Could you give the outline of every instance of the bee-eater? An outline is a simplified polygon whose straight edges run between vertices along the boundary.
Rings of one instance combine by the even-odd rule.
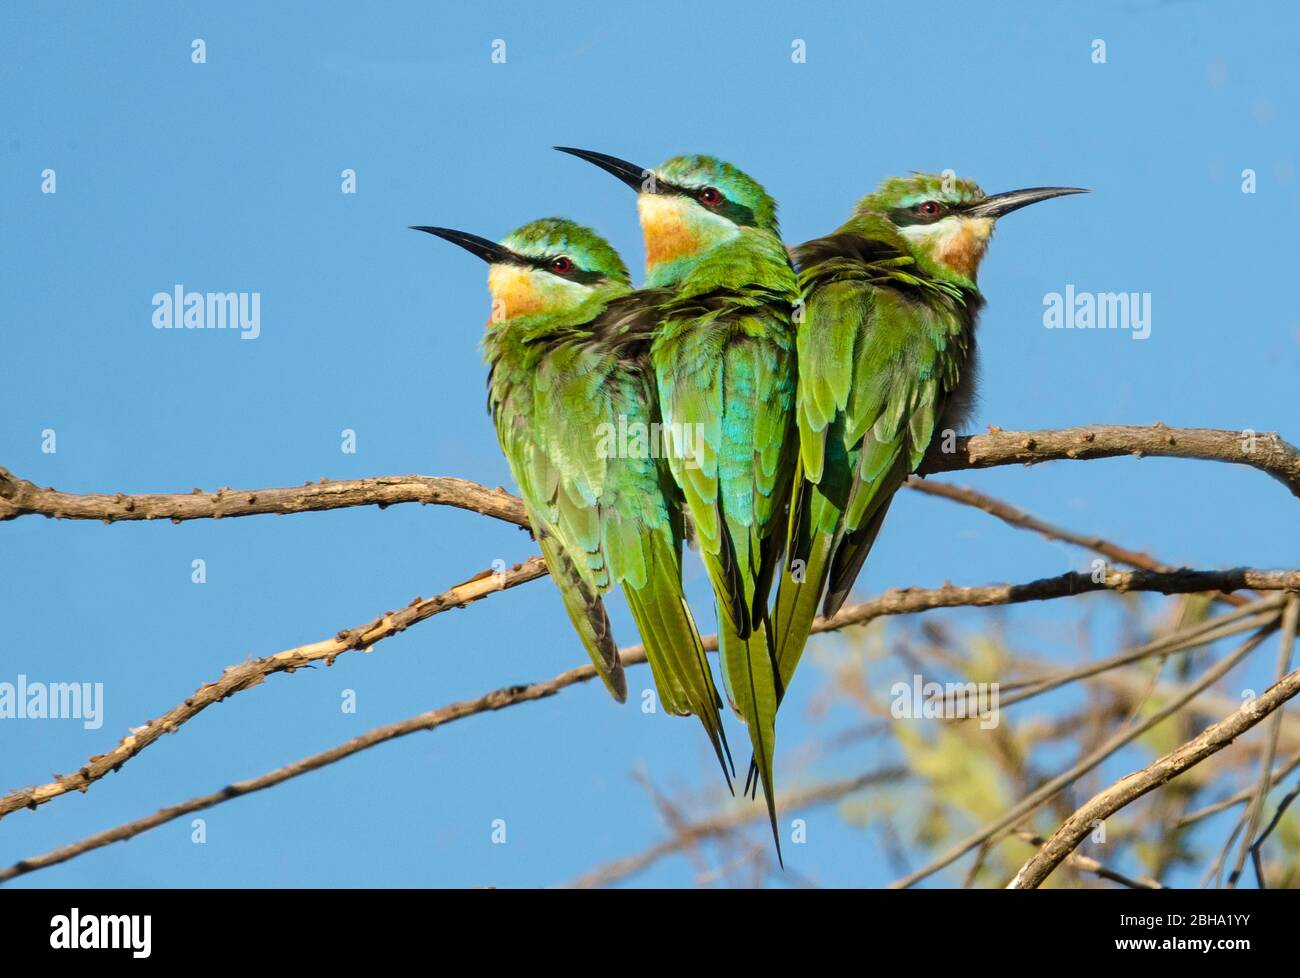
[[[625,307],[631,288],[628,270],[615,250],[595,232],[565,219],[547,218],[522,226],[498,244],[471,234],[439,227],[415,227],[450,241],[488,262],[493,311],[482,343],[489,368],[488,403],[501,446],[523,496],[530,523],[570,616],[605,684],[620,702],[627,696],[622,667],[600,596],[621,583],[640,632],[664,709],[672,715],[698,715],[727,775],[721,705],[701,639],[681,590],[681,556],[684,528],[680,494],[662,458],[644,438],[620,439],[614,432],[645,431],[658,422],[658,409],[646,340],[632,333]]]
[[[774,719],[780,694],[766,604],[786,533],[783,517],[797,451],[793,414],[796,380],[793,304],[798,298],[796,275],[779,236],[775,202],[756,181],[730,164],[708,156],[677,156],[651,171],[603,153],[556,147],[599,166],[636,190],[646,252],[645,300],[653,305],[655,322],[650,350],[664,423],[674,442],[670,455],[671,473],[682,490],[719,608],[720,647],[731,705],[748,726],[779,857],[773,782]]]
[[[822,612],[830,617],[841,608],[875,540],[894,493],[921,462],[937,432],[961,427],[973,402],[976,318],[984,301],[977,286],[977,272],[998,218],[1027,205],[1084,190],[1058,187],[1031,188],[986,196],[975,183],[946,175],[917,175],[888,179],[858,203],[850,219],[835,232],[793,248],[804,308],[797,332],[799,464],[790,507],[789,534],[773,617],[781,686],[787,688],[808,637],[823,588],[827,588]]]

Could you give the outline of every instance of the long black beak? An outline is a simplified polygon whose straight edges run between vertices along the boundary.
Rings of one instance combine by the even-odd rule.
[[[554,149],[583,159],[605,170],[638,192],[648,191],[653,187],[653,183],[646,183],[652,172],[629,162],[606,154],[569,147],[555,146]]]
[[[1028,205],[1056,197],[1090,192],[1080,188],[1056,187],[1040,187],[1010,191],[990,196],[964,210],[964,216],[998,218]]]
[[[465,232],[446,228],[429,226],[411,226],[411,229],[428,233],[450,241],[489,263],[509,263],[518,260],[513,252],[487,239]]]

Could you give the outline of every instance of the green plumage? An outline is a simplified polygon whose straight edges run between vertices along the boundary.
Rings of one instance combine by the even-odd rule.
[[[599,596],[621,584],[641,635],[664,709],[672,715],[698,715],[726,772],[726,749],[718,695],[697,628],[682,596],[680,559],[684,533],[680,493],[648,436],[635,443],[619,433],[648,431],[660,418],[645,342],[628,326],[629,288],[625,279],[612,275],[575,303],[490,323],[483,346],[490,366],[489,403],[500,443],[526,501],[530,519],[572,619],[607,685],[621,701],[626,693]],[[543,254],[578,251],[551,239],[541,247]],[[528,247],[517,233],[505,242],[521,250]],[[576,275],[594,271],[579,263]]]
[[[650,352],[664,421],[680,448],[669,455],[672,474],[682,492],[719,608],[720,651],[731,706],[747,725],[779,855],[773,771],[776,711],[780,692],[766,606],[783,545],[785,507],[797,452],[794,427],[796,372],[792,305],[797,298],[795,274],[777,233],[774,205],[758,185],[734,168],[707,157],[683,157],[666,163],[657,174],[685,197],[716,187],[722,199],[709,210],[696,202],[684,207],[682,219],[700,239],[723,238],[702,252],[673,260],[670,267],[651,268],[648,281],[671,291],[672,297],[661,303]],[[744,222],[728,233],[718,212]]]
[[[1068,187],[1034,187],[988,196],[975,184],[946,173],[889,178],[857,205],[852,218],[832,234],[794,248],[804,312],[798,328],[800,469],[791,498],[785,562],[773,616],[781,687],[789,686],[825,588],[824,615],[832,616],[842,607],[876,538],[895,492],[920,464],[935,437],[946,428],[960,425],[973,397],[974,326],[983,301],[976,284],[976,273],[997,219],[1033,203],[1085,191]]]
[[[1084,190],[1042,186],[987,197],[970,182],[925,174],[887,180],[837,232],[787,251],[780,242],[775,203],[759,184],[730,164],[705,156],[677,156],[653,172],[599,152],[556,147],[594,163],[637,191],[647,246],[647,287],[635,292],[619,255],[593,231],[552,217],[522,227],[500,244],[447,228],[417,227],[451,241],[489,262],[495,311],[485,336],[490,412],[552,577],[598,674],[618,701],[627,699],[626,680],[601,596],[623,587],[666,712],[700,717],[730,786],[729,757],[713,674],[681,587],[681,557],[689,519],[717,601],[721,658],[730,704],[747,726],[754,752],[749,774],[755,791],[761,782],[780,859],[773,773],[776,713],[803,651],[819,602],[828,617],[841,608],[880,529],[891,500],[945,424],[958,424],[973,365],[975,316],[983,302],[973,279],[995,219],[1028,204]],[[769,591],[782,566],[775,608],[768,614]]]
[[[833,615],[842,606],[873,543],[895,492],[922,460],[967,371],[974,341],[974,318],[982,302],[974,283],[932,273],[895,227],[881,216],[884,205],[865,207],[834,234],[794,248],[805,312],[798,328],[800,473],[792,494],[786,557],[773,613],[779,669],[783,687],[791,681],[825,588],[824,614]],[[911,196],[917,181],[886,184],[892,195]]]

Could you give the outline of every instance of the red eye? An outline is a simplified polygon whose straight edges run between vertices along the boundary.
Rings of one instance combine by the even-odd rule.
[[[917,211],[925,217],[937,217],[943,213],[945,209],[943,205],[935,201],[926,201],[918,205]]]
[[[700,202],[710,207],[717,207],[724,199],[722,193],[717,189],[713,187],[705,187],[697,195]]]
[[[574,264],[569,258],[562,256],[552,260],[550,264],[550,270],[558,274],[565,275],[571,273],[574,269]]]

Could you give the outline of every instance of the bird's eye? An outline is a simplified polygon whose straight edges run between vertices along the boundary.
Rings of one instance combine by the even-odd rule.
[[[561,256],[553,259],[550,263],[550,270],[555,273],[562,275],[566,275],[572,272],[575,267],[573,261],[567,257]]]
[[[923,202],[917,206],[917,212],[924,217],[932,218],[936,218],[942,215],[945,211],[945,206],[936,201],[931,200]]]
[[[724,200],[723,195],[717,188],[711,187],[706,187],[699,191],[697,198],[700,202],[710,207],[716,207]]]

